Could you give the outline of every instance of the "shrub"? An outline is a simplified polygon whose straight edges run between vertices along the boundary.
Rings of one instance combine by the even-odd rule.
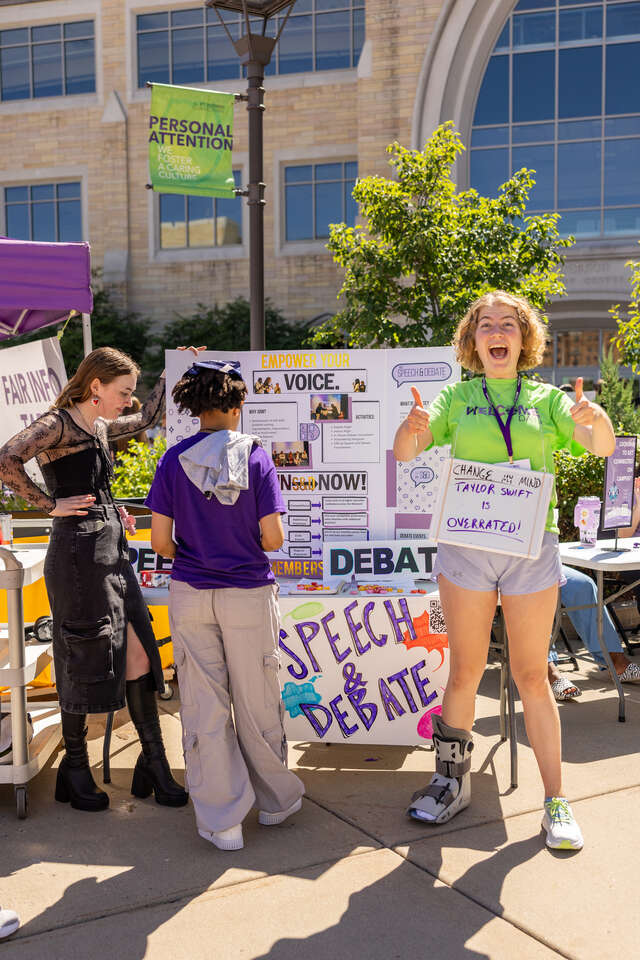
[[[16,494],[2,484],[0,484],[0,512],[10,513],[11,512],[31,510],[37,510],[38,508],[33,507],[28,501]]]
[[[112,484],[112,491],[114,496],[122,499],[141,498],[147,495],[153,479],[158,461],[166,449],[166,437],[158,436],[151,446],[147,443],[130,439],[127,451],[119,453],[116,458],[114,470],[115,475]]]
[[[604,479],[604,459],[589,453],[574,458],[566,449],[554,452],[556,471],[556,488],[558,501],[560,541],[574,541],[579,537],[573,521],[574,507],[579,496],[596,496],[602,498]]]

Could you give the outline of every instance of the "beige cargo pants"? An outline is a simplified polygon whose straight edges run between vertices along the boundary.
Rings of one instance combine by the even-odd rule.
[[[179,683],[187,785],[196,812],[197,828],[206,831],[221,831],[241,823],[254,804],[266,812],[277,812],[292,806],[305,792],[301,780],[287,768],[287,747],[282,721],[283,712],[278,675],[279,612],[276,587],[196,589],[184,582],[172,580],[170,587],[169,616]]]

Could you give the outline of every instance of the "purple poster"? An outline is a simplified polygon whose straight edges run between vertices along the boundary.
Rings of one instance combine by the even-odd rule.
[[[637,436],[617,436],[615,449],[612,455],[606,458],[603,503],[603,511],[602,530],[608,530],[630,526],[632,519],[636,450]]]

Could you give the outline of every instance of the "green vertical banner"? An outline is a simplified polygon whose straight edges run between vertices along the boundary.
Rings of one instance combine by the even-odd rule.
[[[232,169],[234,94],[223,93],[187,87],[153,83],[149,124],[149,165],[151,184],[156,192],[233,198],[235,186]]]

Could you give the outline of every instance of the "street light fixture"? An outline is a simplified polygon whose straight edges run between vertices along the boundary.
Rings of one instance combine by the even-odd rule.
[[[263,152],[264,72],[296,0],[206,0],[205,5],[214,9],[247,72],[247,109],[249,113],[249,180],[248,189],[237,192],[248,197],[250,220],[250,349],[255,350],[265,350],[264,278],[264,211]],[[244,33],[238,40],[234,40],[219,10],[225,10],[243,14]],[[266,36],[267,21],[277,13],[286,9],[286,14],[275,37]],[[261,33],[251,32],[252,18],[262,19]]]

